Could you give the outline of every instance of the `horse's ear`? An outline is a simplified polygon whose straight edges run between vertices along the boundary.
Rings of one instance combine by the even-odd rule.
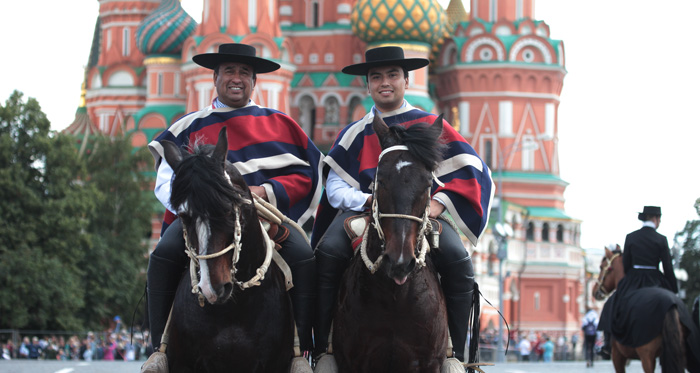
[[[373,121],[373,128],[379,139],[381,145],[382,144],[383,144],[385,138],[388,136],[389,132],[389,128],[383,120],[376,112]]]
[[[430,129],[429,133],[432,139],[433,137],[436,142],[440,137],[442,135],[443,125],[443,114],[440,114],[438,117],[430,127]]]
[[[215,159],[220,159],[223,164],[226,161],[228,152],[228,142],[226,130],[226,127],[222,127],[219,133],[218,140],[214,151],[212,157]]]
[[[605,256],[608,258],[612,256],[612,252],[606,247],[605,248]]]
[[[183,159],[183,155],[184,149],[180,148],[176,144],[172,142],[167,140],[162,140],[161,144],[164,150],[164,157],[166,161],[174,171]]]

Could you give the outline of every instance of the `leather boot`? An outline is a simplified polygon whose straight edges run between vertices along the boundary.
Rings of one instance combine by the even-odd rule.
[[[302,353],[313,349],[312,328],[314,318],[316,303],[316,267],[315,258],[299,262],[290,267],[293,276],[294,286],[290,291],[290,295],[294,312],[294,317]]]
[[[348,264],[346,260],[330,256],[317,250],[316,253],[316,260],[318,279],[318,297],[316,319],[314,325],[314,330],[315,346],[313,355],[315,359],[319,358],[321,354],[326,353],[328,346],[328,342],[333,316],[335,309],[338,290],[342,276]]]
[[[149,316],[149,325],[152,344],[155,352],[157,351],[164,331],[168,316],[170,312],[178,285],[183,272],[183,268],[175,262],[155,255],[151,253],[147,275],[148,295],[147,299]]]
[[[604,360],[610,360],[611,358],[611,348],[610,333],[608,332],[604,332],[604,343],[599,352],[599,354],[602,358]]]
[[[454,355],[460,362],[464,362],[466,343],[468,332],[469,315],[472,307],[472,292],[469,293],[445,295],[446,304],[448,319],[448,326],[452,342]]]

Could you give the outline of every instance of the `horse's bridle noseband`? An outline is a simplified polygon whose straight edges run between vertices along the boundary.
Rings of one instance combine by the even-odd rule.
[[[425,210],[421,217],[404,214],[384,214],[379,211],[376,195],[377,176],[379,169],[379,163],[384,155],[389,152],[399,150],[408,151],[408,147],[404,145],[396,145],[384,149],[380,154],[377,163],[377,167],[375,175],[371,209],[372,224],[375,228],[382,243],[382,252],[385,245],[385,236],[380,224],[380,219],[385,218],[399,218],[413,220],[421,224],[417,238],[416,248],[418,254],[416,259],[418,268],[425,266],[425,259],[429,246],[425,238],[425,234],[428,230],[430,225],[429,217],[430,203],[430,194],[431,186],[427,188],[428,197]],[[360,248],[360,254],[363,261],[370,272],[374,274],[381,264],[383,257],[383,252],[379,256],[375,262],[372,262],[367,255],[367,245],[368,229],[363,236],[362,242]],[[443,184],[433,175],[434,180],[438,182],[439,186]]]
[[[610,271],[613,260],[620,256],[622,253],[616,253],[610,258],[605,258],[606,262],[605,266],[602,270],[602,276],[599,277],[597,283],[598,291],[601,292],[603,297],[607,297],[612,292],[605,289],[603,283],[609,271]]]
[[[183,230],[183,235],[186,247],[185,253],[190,257],[190,272],[192,293],[198,295],[200,306],[204,306],[204,297],[198,285],[199,281],[199,276],[198,269],[200,260],[204,260],[216,258],[225,254],[233,250],[231,273],[232,282],[242,290],[255,286],[259,286],[270,266],[274,249],[274,243],[267,234],[262,234],[266,245],[266,254],[262,265],[256,271],[256,275],[247,281],[243,282],[236,279],[237,265],[242,247],[241,241],[242,231],[240,221],[240,206],[234,205],[235,226],[233,242],[225,248],[217,253],[205,255],[198,254],[192,246],[187,234],[187,227],[182,222]],[[231,181],[226,172],[224,173],[231,184]],[[259,221],[258,221],[263,231],[266,232]]]

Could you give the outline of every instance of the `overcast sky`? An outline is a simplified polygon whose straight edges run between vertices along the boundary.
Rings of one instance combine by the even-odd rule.
[[[611,242],[622,244],[626,234],[641,227],[636,218],[644,205],[661,205],[663,216],[659,232],[667,236],[671,245],[676,232],[682,230],[687,220],[698,219],[692,205],[700,195],[699,158],[700,122],[697,110],[700,82],[697,17],[700,12],[700,2],[693,0],[648,1],[644,0],[536,0],[535,19],[543,20],[550,26],[551,38],[564,41],[567,71],[559,108],[559,139],[561,178],[570,183],[565,194],[567,214],[582,221],[582,247],[598,249]],[[3,104],[14,89],[37,99],[56,130],[60,130],[71,124],[79,102],[81,84],[90,49],[99,4],[97,0],[0,1],[0,14],[3,57],[0,61],[0,100]],[[201,16],[201,0],[182,0],[183,6],[197,21]],[[448,0],[439,0],[445,7]]]

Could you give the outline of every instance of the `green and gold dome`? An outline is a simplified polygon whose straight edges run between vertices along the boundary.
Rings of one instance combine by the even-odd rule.
[[[394,41],[422,42],[432,45],[439,44],[447,34],[447,15],[437,0],[358,0],[353,9],[351,17],[351,23],[354,34],[367,43]]]

